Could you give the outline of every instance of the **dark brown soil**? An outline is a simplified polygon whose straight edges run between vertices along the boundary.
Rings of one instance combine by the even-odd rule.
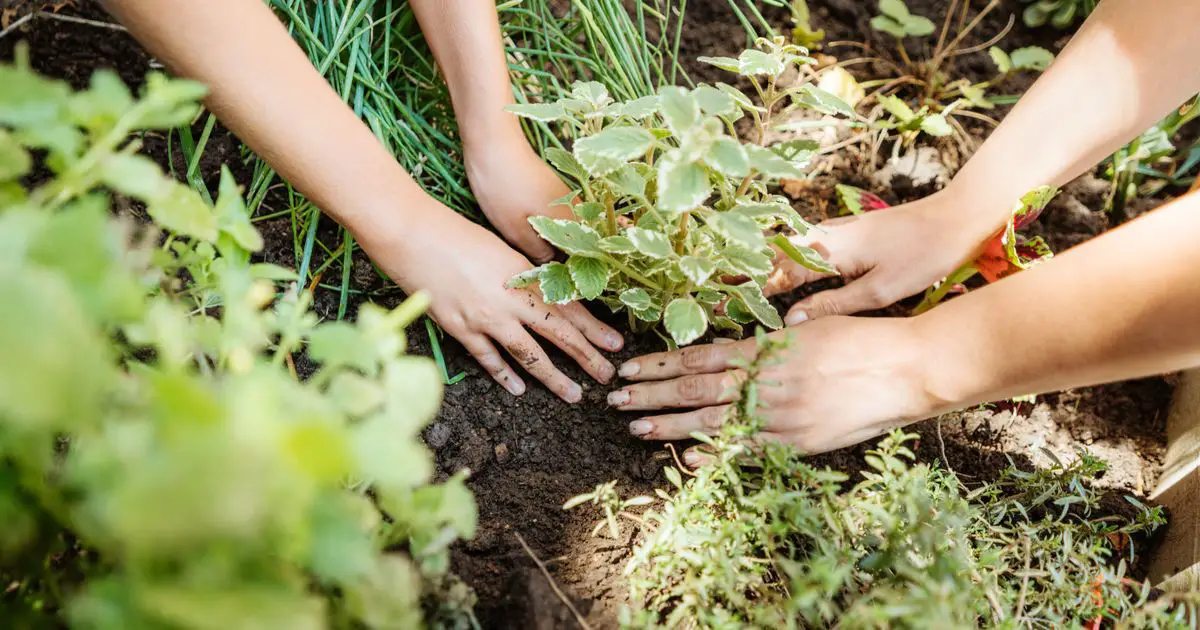
[[[589,536],[597,514],[588,508],[565,512],[559,507],[568,498],[615,478],[623,494],[645,493],[663,484],[662,467],[670,463],[667,451],[627,436],[625,415],[609,411],[604,402],[605,388],[592,383],[560,355],[553,355],[568,374],[586,384],[584,402],[569,407],[538,386],[516,399],[492,383],[455,341],[445,340],[443,346],[450,372],[466,371],[465,380],[447,388],[444,407],[424,435],[437,456],[442,476],[468,467],[482,518],[477,538],[456,548],[453,567],[479,594],[478,614],[485,628],[571,628],[576,624],[517,540],[521,534],[594,627],[612,627],[624,597],[620,575],[631,548],[630,531],[619,543]],[[1024,465],[1046,461],[1043,448],[1069,459],[1077,448],[1087,448],[1109,460],[1112,469],[1099,481],[1106,486],[1141,495],[1153,484],[1164,449],[1164,422],[1172,387],[1164,380],[1156,378],[1040,397],[1036,403],[963,412],[944,418],[941,431],[948,465],[969,480],[986,480],[1007,464],[1007,456]],[[0,41],[0,59],[10,59],[17,39],[29,41],[36,70],[82,86],[97,67],[113,67],[133,86],[151,66],[151,61],[129,35],[92,27],[36,20]],[[1107,222],[1097,213],[1101,182],[1085,179],[1073,185],[1035,227],[1057,248],[1074,245],[1104,229]],[[746,40],[723,0],[692,0],[683,45],[684,56],[736,54]],[[849,0],[810,0],[817,27],[827,29],[828,41],[873,38],[867,25],[874,4]],[[205,181],[214,187],[220,162],[230,163],[242,184],[249,181],[236,138],[218,129],[201,164]],[[268,244],[264,259],[293,266],[295,259],[289,219],[259,222]],[[352,275],[354,289],[390,304],[401,298],[386,288],[365,260],[357,260]],[[1053,48],[1063,37],[1055,31],[1028,31],[1018,24],[1005,46],[1037,44]],[[935,460],[943,455],[935,422],[918,424],[920,458]],[[815,458],[820,462],[847,471],[858,470],[865,445]],[[1020,3],[1010,0],[981,26],[979,39],[998,33]],[[633,340],[614,360],[661,349],[656,339]],[[332,292],[318,291],[317,308],[326,318],[337,315],[338,297]],[[939,1],[909,0],[912,10],[940,22]],[[166,137],[145,137],[146,151],[167,164]],[[878,191],[896,203],[930,191],[900,188]],[[429,342],[422,328],[412,330],[413,353],[429,354]],[[828,208],[835,202],[830,185],[808,191]],[[983,61],[971,57],[961,61],[964,71],[989,75]],[[688,67],[697,80],[724,79],[705,66]],[[825,182],[839,179],[865,185],[857,174],[834,172]],[[788,28],[783,14],[767,12],[780,30]],[[326,220],[320,235],[334,237],[336,228]],[[106,19],[96,8],[84,8],[87,17]],[[356,293],[349,316],[362,296]]]

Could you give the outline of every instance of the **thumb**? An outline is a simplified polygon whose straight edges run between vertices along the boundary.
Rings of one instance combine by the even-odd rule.
[[[868,275],[839,288],[816,293],[797,303],[789,309],[785,322],[789,326],[798,324],[811,319],[839,315],[846,315],[879,308],[889,305],[893,300],[888,300],[882,291],[877,278]]]

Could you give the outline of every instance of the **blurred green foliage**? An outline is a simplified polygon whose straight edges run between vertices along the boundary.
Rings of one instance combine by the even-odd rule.
[[[129,136],[141,130],[166,130],[193,121],[204,87],[151,74],[136,99],[114,73],[98,71],[84,92],[34,74],[22,49],[14,65],[0,67],[0,422],[0,575],[7,589],[0,597],[0,616],[8,627],[247,629],[252,628],[411,628],[423,625],[422,596],[437,593],[428,621],[438,626],[472,627],[471,593],[448,573],[448,545],[475,530],[476,508],[461,475],[432,485],[433,460],[418,435],[440,404],[442,380],[432,360],[405,356],[405,329],[426,307],[421,294],[392,311],[367,304],[354,323],[320,323],[287,269],[250,261],[263,245],[230,172],[223,171],[216,203],[162,173]],[[293,356],[305,350],[316,370],[303,382],[295,375]]]

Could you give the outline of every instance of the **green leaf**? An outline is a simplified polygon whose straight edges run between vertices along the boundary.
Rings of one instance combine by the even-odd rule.
[[[0,182],[14,180],[29,173],[33,164],[31,157],[9,132],[0,127]]]
[[[95,133],[101,133],[113,128],[117,123],[134,105],[132,94],[119,76],[111,70],[101,68],[92,75],[88,90],[76,93],[67,104],[67,110],[72,122]]]
[[[921,130],[930,135],[939,137],[951,135],[953,130],[946,119],[942,114],[928,114],[922,118],[921,125]]]
[[[913,15],[904,24],[904,30],[907,36],[922,37],[930,35],[936,30],[936,26],[932,21],[925,17]]]
[[[680,259],[679,264],[681,270],[685,277],[695,285],[702,285],[715,273],[716,267],[714,263],[704,258],[697,256],[686,256]]]
[[[707,170],[697,163],[684,162],[677,156],[669,156],[660,160],[658,167],[658,192],[657,207],[664,211],[673,213],[690,211],[702,205],[712,193]]]
[[[637,253],[638,249],[629,237],[618,235],[604,238],[599,241],[599,246],[602,251],[613,254],[630,254]]]
[[[871,19],[870,26],[874,29],[888,34],[898,39],[903,39],[906,34],[903,24],[888,16],[884,15],[879,15]]]
[[[1029,46],[1013,50],[1010,56],[1012,66],[1016,69],[1042,71],[1046,70],[1054,60],[1054,54],[1044,48],[1036,46]]]
[[[959,87],[963,96],[971,106],[983,109],[991,109],[995,107],[995,104],[989,101],[986,96],[984,89],[964,81]]]
[[[537,282],[544,266],[540,266],[525,271],[511,277],[506,283],[506,287],[512,289],[519,289],[526,288]]]
[[[594,258],[573,256],[568,259],[567,264],[571,278],[580,294],[584,298],[590,300],[596,299],[607,287],[609,276],[609,270],[603,262]]]
[[[761,248],[765,243],[762,229],[754,219],[741,212],[723,212],[712,215],[708,220],[709,226],[728,241],[742,246],[752,250]]]
[[[1045,25],[1050,16],[1049,11],[1042,7],[1040,3],[1034,3],[1025,9],[1023,13],[1023,20],[1027,26],[1034,27],[1039,27]]]
[[[584,221],[594,221],[604,214],[604,208],[599,202],[584,202],[574,205],[572,208],[573,213],[580,219]]]
[[[147,203],[151,203],[172,193],[175,182],[163,174],[159,166],[146,156],[135,154],[115,154],[107,156],[102,162],[100,172],[101,182],[109,188],[124,195],[135,198]]]
[[[646,195],[647,179],[641,169],[647,167],[643,164],[635,163],[626,165],[607,176],[607,180],[612,184],[616,192],[626,196],[641,197]]]
[[[598,252],[598,243],[601,236],[592,228],[576,221],[553,218],[539,215],[529,217],[528,221],[532,225],[539,235],[560,250],[569,254],[576,255],[595,256]]]
[[[515,114],[521,117],[541,122],[551,122],[561,120],[568,117],[567,113],[560,103],[536,103],[532,104],[516,104],[505,106],[505,111]]]
[[[792,243],[786,236],[779,234],[772,239],[772,243],[791,259],[807,269],[820,273],[838,275],[837,269],[823,259],[817,251],[811,248]]]
[[[552,262],[543,266],[539,274],[539,285],[546,304],[566,304],[579,299],[579,294],[567,265],[556,262]]]
[[[668,240],[663,234],[637,227],[631,227],[625,230],[625,235],[638,252],[651,258],[660,259],[670,258],[674,253]]]
[[[804,84],[799,90],[799,94],[796,100],[800,103],[818,112],[831,115],[835,114],[853,118],[855,114],[854,109],[841,98],[812,84]]]
[[[644,289],[638,288],[624,290],[619,296],[620,301],[634,311],[642,311],[652,307],[652,301],[650,296]]]
[[[736,295],[741,303],[752,313],[757,320],[773,330],[783,327],[783,322],[779,314],[764,296],[761,288],[751,281],[735,287]]]
[[[621,115],[636,120],[641,120],[649,117],[656,113],[660,110],[660,102],[659,97],[654,95],[639,98],[623,104],[620,111]]]
[[[557,147],[551,147],[545,150],[545,156],[548,162],[559,171],[573,177],[578,181],[584,181],[587,177],[587,171],[572,153]]]
[[[574,155],[592,176],[597,177],[606,175],[616,170],[630,160],[645,154],[654,143],[654,137],[647,131],[639,127],[625,126],[608,127],[596,135],[578,140],[574,146]]]
[[[782,179],[786,178],[799,179],[804,177],[804,171],[794,163],[785,159],[771,150],[755,145],[745,145],[751,167],[769,179]]]
[[[742,144],[733,138],[721,137],[715,140],[704,159],[706,164],[718,172],[731,177],[743,177],[749,173],[750,165],[747,153]]]
[[[248,252],[260,252],[264,246],[263,238],[253,226],[240,189],[228,167],[222,165],[218,199],[214,208],[217,216],[220,231],[226,234],[241,248]]]
[[[702,56],[697,58],[697,61],[713,66],[726,71],[736,73],[740,72],[741,65],[738,59],[727,57],[722,57]]]
[[[777,56],[755,49],[749,49],[742,52],[738,59],[738,73],[744,76],[766,75],[772,77],[777,77],[783,73],[785,65],[782,59]]]
[[[736,88],[725,83],[717,83],[716,87],[731,98],[740,107],[745,110],[754,110],[762,112],[765,111],[762,107],[757,106],[743,93]]]
[[[678,345],[686,345],[699,338],[707,330],[708,322],[704,308],[695,301],[689,298],[675,298],[666,308],[663,318],[664,325]]]
[[[896,118],[901,123],[906,123],[916,118],[916,114],[904,101],[897,97],[888,95],[879,95],[877,99],[887,112]]]
[[[884,15],[889,16],[900,22],[905,21],[911,14],[906,4],[903,0],[879,0],[879,9]]]
[[[140,105],[137,109],[142,115],[135,122],[146,129],[168,129],[191,123],[201,109],[196,103],[206,95],[208,89],[202,84],[195,81],[169,78],[161,73],[153,72],[147,75]]]
[[[71,95],[70,87],[63,81],[45,79],[28,70],[9,65],[0,65],[0,85],[5,87],[0,92],[0,125],[16,128],[24,128],[45,125],[55,125],[60,124],[63,109]]]
[[[585,101],[591,105],[596,109],[599,109],[608,103],[611,99],[607,88],[601,83],[594,81],[589,81],[585,82],[577,82],[573,84],[571,93],[574,98]]]
[[[659,94],[661,107],[661,113],[669,128],[676,136],[680,136],[700,123],[701,119],[701,112],[697,101],[687,89],[675,86],[669,86],[661,89]]]
[[[693,89],[692,95],[705,115],[726,117],[735,115],[740,111],[738,105],[730,95],[723,91],[710,85],[702,84]]]
[[[988,51],[991,58],[1000,73],[1005,74],[1013,70],[1014,66],[1009,55],[998,46],[992,46]]]
[[[147,210],[151,218],[162,227],[177,234],[196,238],[206,242],[214,242],[218,235],[218,220],[211,207],[206,204],[195,190],[179,182],[170,182],[167,187],[167,192],[156,198],[147,200]]]
[[[728,246],[721,251],[722,262],[727,265],[730,272],[751,277],[764,276],[770,273],[773,268],[773,261],[771,257],[759,251],[737,246]]]

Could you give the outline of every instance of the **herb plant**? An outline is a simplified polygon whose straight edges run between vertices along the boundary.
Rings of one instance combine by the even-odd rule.
[[[1105,210],[1123,220],[1127,215],[1126,204],[1140,196],[1150,196],[1169,185],[1188,186],[1195,180],[1187,178],[1200,164],[1200,142],[1185,152],[1177,150],[1172,140],[1183,126],[1200,117],[1200,95],[1193,98],[1116,152],[1110,159],[1103,175],[1111,181],[1110,189],[1105,201]]]
[[[870,23],[873,29],[889,34],[898,39],[909,37],[924,37],[933,33],[936,28],[933,22],[925,17],[912,14],[903,0],[879,0],[880,15],[875,16]]]
[[[422,625],[422,596],[435,596],[427,620],[452,627],[471,626],[471,592],[448,573],[449,544],[475,531],[475,504],[460,475],[433,486],[433,459],[417,435],[439,406],[442,379],[431,360],[405,356],[405,327],[422,313],[426,299],[418,294],[393,311],[367,304],[355,323],[318,323],[307,292],[278,289],[294,272],[249,260],[263,245],[229,171],[223,171],[215,205],[195,190],[162,174],[129,134],[190,123],[204,87],[151,74],[137,99],[113,72],[99,71],[84,92],[33,74],[21,48],[15,66],[0,65],[0,316],[0,561],[0,616],[13,627],[158,628],[396,628]],[[304,381],[296,379],[297,355],[304,352],[315,371]],[[143,208],[150,221],[135,221],[130,208]]]
[[[950,471],[917,461],[908,445],[917,437],[896,432],[868,451],[860,481],[849,486],[847,474],[811,465],[791,447],[770,443],[749,447],[763,426],[757,403],[762,380],[787,343],[780,335],[760,335],[758,358],[741,365],[748,373],[718,435],[693,435],[710,449],[710,462],[685,479],[675,467],[666,469],[671,491],[656,490],[658,501],[641,515],[643,536],[625,570],[634,608],[623,613],[622,625],[631,628],[849,628],[1106,627],[1128,621],[1143,627],[1188,627],[1188,604],[1166,594],[1153,601],[1150,585],[1127,577],[1140,537],[1164,524],[1163,512],[1130,498],[1126,517],[1105,513],[1102,494],[1090,488],[1087,480],[1105,469],[1102,462],[1081,452],[1076,461],[1029,473],[1010,466],[994,481],[969,489]]]
[[[573,220],[533,217],[529,221],[546,240],[570,256],[566,262],[550,262],[514,278],[509,285],[517,287],[538,283],[546,302],[560,304],[582,299],[601,299],[615,312],[627,311],[631,326],[643,329],[661,321],[674,344],[691,344],[711,326],[736,331],[753,320],[775,329],[783,322],[761,292],[775,257],[764,231],[782,226],[803,234],[810,228],[785,199],[771,193],[769,186],[780,178],[800,178],[815,146],[805,141],[766,148],[762,145],[774,114],[783,106],[805,107],[827,114],[853,115],[852,109],[838,98],[806,82],[783,88],[778,80],[791,67],[812,63],[801,48],[779,40],[760,40],[758,49],[744,51],[739,58],[701,58],[706,62],[744,77],[754,88],[758,103],[727,84],[664,88],[655,96],[615,103],[600,83],[576,83],[571,97],[553,102],[512,106],[511,111],[529,119],[556,122],[573,143],[572,150],[548,150],[547,157],[575,189],[567,198],[576,216]],[[774,240],[788,256],[811,268],[832,271],[812,249],[793,246],[782,236]],[[742,144],[737,138],[734,122],[748,115],[757,134],[759,144]]]

